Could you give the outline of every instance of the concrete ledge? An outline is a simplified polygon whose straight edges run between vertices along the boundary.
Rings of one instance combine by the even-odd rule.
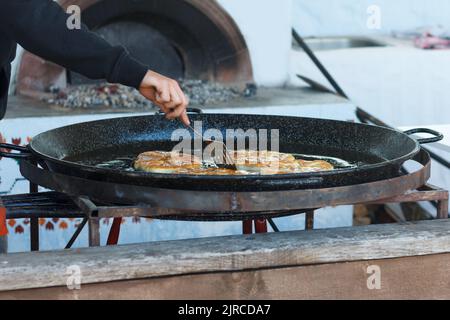
[[[256,96],[249,98],[240,97],[230,101],[207,105],[205,110],[209,112],[227,112],[238,113],[248,111],[254,113],[260,113],[264,111],[270,112],[274,108],[283,109],[283,107],[291,107],[296,106],[294,110],[296,115],[303,115],[306,107],[306,116],[312,116],[309,114],[316,114],[316,118],[322,111],[326,114],[332,113],[337,115],[345,114],[342,120],[353,119],[354,117],[355,106],[350,102],[343,98],[333,94],[315,91],[308,87],[270,88],[260,87]],[[51,105],[39,100],[21,96],[9,96],[6,118],[38,117],[87,115],[100,114],[146,113],[153,114],[156,110],[108,108],[78,108],[72,109],[59,106]],[[287,113],[280,110],[279,114],[292,114],[292,111]],[[350,113],[351,117],[347,118]]]
[[[67,266],[78,265],[82,271],[82,284],[89,284],[169,276],[227,271],[237,271],[299,266],[419,256],[450,253],[450,220],[436,220],[425,222],[401,224],[381,225],[313,231],[308,232],[298,231],[245,236],[236,236],[150,243],[124,246],[78,249],[64,251],[0,255],[0,291],[65,286],[68,275],[66,274]]]

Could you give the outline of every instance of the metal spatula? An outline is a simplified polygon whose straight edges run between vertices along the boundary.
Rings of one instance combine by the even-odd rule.
[[[222,153],[223,159],[223,163],[218,163],[215,161],[216,166],[219,168],[226,169],[237,170],[237,169],[236,165],[227,148],[225,143],[218,141],[210,139],[205,139],[202,134],[190,125],[186,126],[191,129],[194,133],[195,134],[201,137],[203,142],[204,141],[209,144],[216,143],[221,145],[222,147],[223,155]]]

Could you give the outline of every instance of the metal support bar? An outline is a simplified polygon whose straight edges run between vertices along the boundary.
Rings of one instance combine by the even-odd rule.
[[[124,218],[114,218],[113,221],[108,237],[107,241],[107,245],[117,245],[119,239],[121,226],[123,219]]]
[[[88,218],[84,218],[81,223],[77,228],[75,232],[67,244],[65,248],[65,249],[69,249],[71,248],[73,244],[76,240],[81,232],[88,221]]]
[[[4,254],[8,253],[8,237],[6,236],[0,236],[0,254]]]
[[[0,234],[0,254],[6,254],[8,251],[8,240],[7,235],[6,235],[1,236]],[[4,223],[5,223],[4,227],[6,230],[2,229],[0,232],[2,232],[2,234],[5,230],[7,234],[6,218],[6,209],[3,204],[2,198],[0,196],[0,219],[4,219],[5,220]],[[1,220],[0,222],[1,224]]]
[[[74,201],[86,215],[88,219],[89,235],[89,246],[91,247],[100,246],[100,225],[99,223],[100,219],[98,216],[99,211],[97,206],[88,198],[84,196],[74,197],[73,199]]]
[[[35,217],[31,217],[30,220],[30,247],[31,251],[39,251],[39,218]]]
[[[315,212],[314,210],[310,210],[305,213],[305,230],[313,230],[314,228],[314,218]]]
[[[267,233],[267,223],[266,219],[256,219],[255,221],[254,219],[255,233]]]
[[[99,218],[89,218],[88,227],[89,225],[89,246],[92,247],[96,247],[100,246],[100,229]]]
[[[309,57],[324,76],[339,95],[343,97],[348,98],[346,94],[338,84],[316,56],[306,43],[305,43],[303,39],[298,33],[295,29],[292,29],[292,34],[294,38],[299,45],[305,52]]]
[[[31,217],[30,218],[30,250],[33,251],[39,251],[39,218],[34,216],[33,216]],[[37,184],[30,182],[29,187],[29,189],[30,193],[38,193],[39,186]],[[32,165],[37,166],[37,162],[32,160],[30,161]]]
[[[243,234],[252,234],[253,232],[253,224],[252,220],[244,220],[243,222],[242,220],[243,230]]]
[[[436,201],[448,199],[448,192],[444,190],[438,190],[434,191],[416,191],[410,192],[404,195],[394,197],[386,199],[382,199],[377,201],[364,203],[365,204],[376,204],[399,203],[411,202],[430,201]]]
[[[98,217],[99,208],[87,197],[83,196],[79,196],[81,197],[74,197],[73,199],[74,201],[83,212],[89,217]]]
[[[446,200],[442,200],[438,201],[437,212],[437,219],[448,219],[449,217],[449,210],[448,212],[449,207],[449,203],[448,199],[444,199]]]
[[[272,228],[274,232],[280,232],[279,228],[277,226],[272,218],[268,218],[267,220]]]

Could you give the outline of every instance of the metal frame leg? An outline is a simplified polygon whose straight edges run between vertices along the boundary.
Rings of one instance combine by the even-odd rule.
[[[0,254],[6,254],[8,251],[8,243],[7,232],[8,232],[7,228],[6,209],[3,205],[3,203],[1,197],[0,198],[0,219],[3,219],[5,224],[6,225],[2,226],[0,226],[0,232],[3,233],[7,233],[3,236],[0,236]]]
[[[89,228],[89,246],[92,247],[96,247],[100,246],[100,227],[99,218],[95,218],[91,217],[90,216],[88,224]]]
[[[31,217],[30,220],[30,247],[31,251],[39,251],[39,219],[36,217]]]
[[[107,241],[107,245],[117,245],[118,243],[122,221],[122,218],[118,217],[120,218],[114,218],[113,221],[108,237]]]
[[[306,211],[305,216],[305,230],[313,230],[314,228],[314,217],[315,211],[313,210],[308,210],[310,211]]]
[[[88,221],[88,218],[84,218],[83,220],[76,230],[72,237],[67,244],[65,248],[65,249],[69,249],[71,248],[73,244],[76,240],[81,232]]]
[[[449,217],[449,203],[448,199],[444,199],[446,200],[441,200],[437,201],[437,219],[448,219]]]
[[[0,254],[6,254],[8,251],[8,240],[7,236],[0,236]]]
[[[85,213],[88,220],[89,236],[89,246],[92,247],[100,246],[100,219],[98,216],[98,208],[95,203],[92,202],[89,198],[84,196],[74,197],[73,200],[84,213]]]
[[[274,232],[280,232],[279,228],[277,226],[273,220],[273,219],[270,218],[266,220],[268,221],[268,222],[272,228]]]
[[[31,216],[30,219],[30,247],[31,251],[39,251],[39,219],[40,218]],[[30,193],[38,193],[38,189],[39,187],[37,184],[30,182],[29,189]],[[32,164],[36,166],[37,166],[37,162],[33,161]]]
[[[244,220],[243,222],[242,220],[243,230],[243,234],[252,234],[253,232],[253,224],[252,220]]]
[[[255,233],[267,233],[267,223],[266,219],[256,219],[255,221],[254,219]]]

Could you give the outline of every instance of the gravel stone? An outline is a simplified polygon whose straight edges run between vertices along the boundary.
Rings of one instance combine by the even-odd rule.
[[[45,100],[48,104],[56,105],[71,109],[82,108],[99,108],[106,107],[116,109],[157,109],[154,105],[140,94],[136,89],[117,84],[95,84],[71,86],[65,89],[60,89],[52,86],[49,90],[54,96]],[[239,97],[250,97],[256,95],[257,89],[254,84],[249,84],[242,92],[234,87],[201,80],[180,80],[179,85],[188,97],[191,105],[203,107],[207,105],[221,103],[230,101]]]

